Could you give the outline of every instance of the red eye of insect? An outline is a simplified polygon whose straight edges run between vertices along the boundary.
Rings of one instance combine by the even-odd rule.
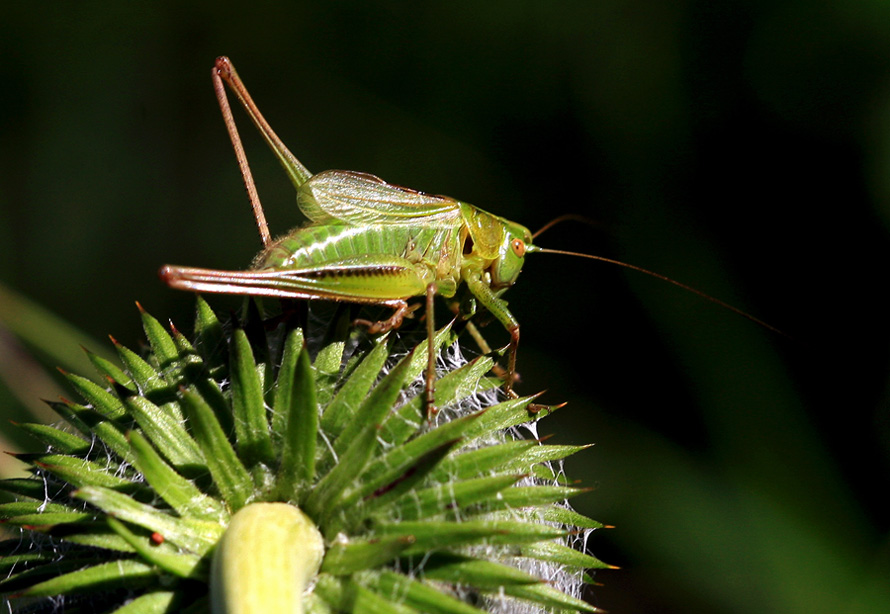
[[[525,253],[526,249],[525,243],[521,239],[515,238],[511,242],[511,247],[514,253],[519,257],[523,257]]]

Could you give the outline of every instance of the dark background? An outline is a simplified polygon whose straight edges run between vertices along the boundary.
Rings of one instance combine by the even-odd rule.
[[[142,337],[133,301],[188,330],[193,297],[163,287],[155,272],[164,263],[244,269],[260,246],[209,82],[214,56],[229,54],[264,113],[291,149],[313,171],[335,168],[369,171],[395,183],[454,196],[535,229],[559,213],[583,213],[601,225],[560,225],[539,238],[542,246],[594,253],[646,267],[719,297],[784,330],[790,340],[663,282],[616,267],[562,256],[532,255],[508,300],[522,325],[521,393],[548,388],[546,400],[570,404],[540,426],[559,443],[597,444],[567,462],[569,473],[596,489],[575,502],[580,511],[618,528],[593,534],[590,550],[623,570],[597,573],[590,600],[614,614],[660,612],[879,612],[890,602],[888,542],[887,283],[890,162],[890,3],[879,1],[604,0],[544,2],[253,2],[250,10],[216,2],[158,2],[150,7],[107,1],[10,5],[0,7],[0,283],[49,308],[100,341],[107,332],[131,346]],[[301,222],[287,178],[241,114],[236,112],[273,232],[281,233]],[[4,415],[23,420],[24,409],[1,387]],[[507,338],[493,325],[488,334],[500,344]],[[211,303],[222,310],[234,305],[224,297]]]

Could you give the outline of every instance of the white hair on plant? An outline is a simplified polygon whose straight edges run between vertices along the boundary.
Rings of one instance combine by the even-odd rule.
[[[233,547],[241,555],[222,559],[221,570],[247,563],[276,587],[288,584],[273,573],[281,567],[250,553],[265,549],[240,543],[234,515],[259,508],[299,510],[318,535],[321,569],[308,570],[309,611],[351,612],[347,591],[360,590],[380,612],[403,605],[414,611],[466,611],[483,607],[498,614],[593,610],[580,599],[582,568],[603,566],[591,556],[571,551],[573,545],[583,550],[589,531],[566,526],[563,521],[598,526],[555,500],[581,491],[566,486],[561,459],[581,448],[538,442],[535,421],[550,412],[527,413],[529,399],[505,399],[498,380],[485,372],[493,363],[487,355],[469,363],[457,342],[436,352],[438,411],[427,417],[424,400],[426,351],[420,331],[396,331],[387,338],[371,340],[353,328],[330,342],[316,331],[306,337],[287,316],[228,329],[200,299],[194,349],[176,330],[172,336],[144,311],[141,318],[154,355],[145,360],[118,346],[124,368],[96,365],[107,387],[71,379],[86,405],[65,401],[53,405],[85,444],[74,443],[66,428],[40,427],[50,444],[43,454],[27,455],[33,478],[0,483],[1,488],[21,498],[12,505],[0,505],[0,518],[19,530],[21,538],[0,543],[7,560],[7,595],[45,597],[36,611],[43,613],[85,604],[103,612],[133,599],[176,594],[186,608],[198,602],[222,575],[195,576],[189,571]],[[295,446],[311,440],[311,470],[298,476]],[[78,575],[82,567],[102,578],[93,592]],[[257,452],[243,443],[265,439],[267,452]],[[69,514],[35,520],[33,514]],[[224,537],[232,547],[216,548]],[[480,564],[488,576],[474,576]],[[41,572],[34,580],[22,570]]]
[[[496,561],[507,564],[540,578],[548,584],[570,596],[581,599],[584,583],[582,571],[559,564],[526,557],[511,556],[503,547],[491,546],[475,546],[465,549],[482,559]],[[429,418],[426,428],[434,428],[448,422],[495,405],[505,396],[499,386],[486,389],[479,389],[455,402],[438,408],[435,415]],[[461,587],[453,587],[454,592],[466,600],[480,599],[487,611],[493,614],[540,614],[549,610],[532,603],[521,601],[501,593],[497,595],[481,595]],[[465,450],[477,449],[512,440],[539,439],[536,419],[532,419],[515,427],[494,431],[467,444]],[[437,377],[457,370],[469,364],[459,341],[455,342],[436,353]],[[537,463],[547,467],[554,476],[549,482],[532,475],[532,466],[528,467],[528,475],[515,483],[514,487],[560,484],[560,476],[565,477],[563,460]],[[586,542],[593,529],[571,532],[567,537],[556,540],[581,552],[586,552]],[[425,379],[422,374],[414,380],[408,390],[407,398],[424,393]],[[413,577],[423,577],[424,558],[404,570]],[[575,528],[542,520],[540,522],[563,528]],[[567,500],[559,504],[569,510],[573,509]],[[460,520],[460,512],[455,512],[456,517]],[[453,506],[457,510],[456,501]]]

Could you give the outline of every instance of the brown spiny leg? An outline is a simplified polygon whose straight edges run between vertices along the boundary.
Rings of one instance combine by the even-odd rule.
[[[373,322],[365,319],[357,319],[352,323],[357,326],[365,326],[370,334],[384,333],[400,327],[404,318],[408,316],[419,307],[419,304],[410,306],[404,301],[400,301],[394,305],[395,310],[390,318],[386,320]]]
[[[482,335],[478,327],[471,321],[467,321],[465,327],[466,330],[473,339],[477,346],[483,354],[491,354],[492,350],[486,339]],[[506,381],[509,373],[510,372],[497,364],[494,364],[491,369],[495,376]],[[519,373],[515,371],[515,363],[512,378],[512,383],[517,383],[521,382],[521,377]],[[511,342],[511,348],[513,347]]]
[[[515,368],[516,366],[516,358],[519,340],[519,326],[517,325],[509,329],[511,340],[509,347],[509,352],[508,371],[505,380],[504,391],[509,398],[518,398],[518,394],[512,389],[513,384],[517,381]],[[552,409],[549,406],[536,403],[532,403],[527,406],[527,411],[532,414],[536,414],[543,409]],[[562,407],[565,403],[553,407],[554,409]]]
[[[247,159],[225,91],[224,80],[228,82],[235,90],[240,100],[246,100],[245,105],[251,113],[249,105],[254,105],[227,57],[218,58],[212,71],[212,79],[215,93],[223,116],[224,122],[232,143],[245,187],[250,201],[261,238],[264,247],[268,247],[272,240],[261,204]],[[256,115],[261,117],[257,109]]]
[[[460,304],[456,302],[451,302],[450,307],[453,313],[464,321],[464,328],[474,341],[482,354],[489,355],[493,353],[491,346],[489,344],[473,321],[468,319],[468,316],[461,312]],[[495,376],[503,380],[507,380],[508,371],[499,365],[495,363],[491,369]],[[520,374],[514,371],[512,379],[513,383],[521,382],[521,378]]]
[[[514,383],[516,371],[516,359],[519,341],[519,326],[515,324],[509,331],[511,338],[509,349],[508,369],[505,378],[504,392],[511,398],[517,398],[518,396],[512,389]]]
[[[436,374],[435,370],[436,350],[434,341],[435,335],[434,303],[434,299],[437,289],[435,283],[431,283],[427,286],[426,293],[426,311],[427,343],[428,357],[425,381],[425,392],[426,410],[427,418],[431,419],[433,415],[437,412],[435,405],[435,380]]]

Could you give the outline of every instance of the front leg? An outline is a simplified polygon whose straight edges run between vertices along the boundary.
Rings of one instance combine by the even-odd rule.
[[[488,355],[492,355],[492,349],[477,326],[473,322],[469,320],[465,322],[465,330],[475,342],[482,354]],[[506,379],[508,374],[507,370],[495,363],[491,369],[495,376],[501,379]],[[521,381],[520,374],[514,369],[512,379],[512,384]],[[511,347],[513,347],[512,340]]]
[[[509,333],[511,337],[509,348],[508,368],[504,378],[505,382],[504,389],[505,393],[513,399],[517,396],[513,389],[516,370],[516,359],[519,341],[519,324],[507,307],[506,301],[497,297],[488,283],[483,280],[481,272],[465,269],[462,274],[463,279],[470,291],[482,304],[505,328]]]

